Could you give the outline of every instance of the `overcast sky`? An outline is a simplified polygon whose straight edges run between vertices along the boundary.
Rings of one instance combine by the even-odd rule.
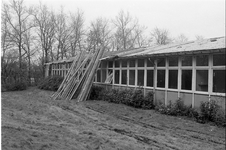
[[[67,13],[67,11],[76,12],[77,8],[78,8],[84,11],[85,19],[87,24],[94,20],[98,17],[105,17],[110,19],[114,18],[120,10],[128,11],[133,17],[137,17],[139,19],[139,23],[148,27],[147,32],[152,31],[155,27],[167,29],[170,32],[171,36],[175,37],[182,33],[186,35],[190,40],[194,40],[196,35],[200,35],[206,38],[225,36],[225,0],[41,0],[43,4],[45,4],[54,10],[59,10],[62,5]],[[33,4],[38,4],[40,0],[25,0],[25,3],[30,5]]]

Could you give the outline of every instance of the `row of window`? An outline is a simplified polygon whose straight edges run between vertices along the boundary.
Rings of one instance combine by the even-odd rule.
[[[114,84],[118,84],[127,85],[127,81],[129,85],[135,85],[135,72],[136,70],[130,70],[127,72],[127,70],[120,70],[115,70],[114,79]],[[213,92],[225,93],[225,70],[213,70]],[[196,82],[193,82],[194,83],[196,83],[196,91],[201,91],[208,92],[208,70],[196,70]],[[179,87],[183,90],[192,90],[192,75],[192,70],[182,70],[181,77],[181,87]],[[178,70],[169,70],[168,79],[168,88],[171,89],[178,89],[178,78]],[[166,76],[166,70],[157,70],[157,87],[160,88],[165,88],[166,86],[165,78]],[[154,79],[154,70],[147,70],[146,75],[146,86],[149,87],[153,87]],[[144,74],[145,70],[137,70],[137,81],[137,86],[144,86],[144,82],[145,82],[144,78]],[[101,81],[101,77],[100,70],[98,72],[97,78],[98,76],[97,82],[101,82],[104,82],[106,78],[102,78],[102,81]],[[120,71],[121,71],[121,84],[120,81]],[[127,74],[128,72],[128,81],[127,78]],[[102,74],[103,76],[106,74]]]
[[[109,68],[113,68],[113,64],[114,64],[114,68],[120,68],[120,63],[122,68],[129,67],[135,67],[136,61],[136,59],[132,59],[128,60],[119,60],[112,62],[114,61],[108,61],[108,65],[104,62],[101,67],[101,68],[105,68],[108,66],[108,67]],[[213,66],[225,66],[225,55],[219,54],[215,54],[217,55],[213,55]],[[209,55],[199,55],[201,56],[196,56],[196,66],[208,66],[209,64]],[[182,66],[192,66],[193,57],[191,56],[182,56],[181,58],[180,56]],[[168,66],[171,67],[178,66],[179,58],[180,57],[176,56],[174,57],[168,57]],[[166,65],[166,59],[164,58],[158,58],[157,61],[157,67],[165,67]],[[145,59],[137,59],[137,67],[145,67]],[[148,67],[154,67],[154,60],[151,58],[147,58],[146,61],[147,62],[146,65]]]
[[[153,87],[154,81],[154,68],[152,68],[154,60],[157,63],[156,74],[157,82],[156,84],[157,88],[181,89],[184,90],[192,90],[192,84],[195,84],[195,90],[198,91],[208,92],[210,87],[208,82],[211,82],[211,91],[214,92],[225,93],[225,55],[215,55],[211,56],[205,55],[203,56],[198,56],[194,57],[190,56],[164,58],[159,58],[156,60],[146,59],[146,63],[144,59],[135,59],[127,60],[102,62],[101,68],[97,72],[97,82],[104,82],[109,74],[114,71],[114,78],[113,83],[115,84],[143,86],[149,87]],[[192,66],[192,64],[196,64],[197,67],[182,67],[185,66]],[[178,66],[180,60],[181,67],[170,67],[171,66]],[[208,58],[212,57],[211,62]],[[193,63],[194,60],[197,63]],[[203,66],[200,68],[197,66]],[[214,67],[208,67],[212,65]],[[213,79],[209,79],[210,76]],[[136,66],[139,68],[134,68]],[[164,67],[168,65],[169,67]],[[220,68],[216,66],[221,66]]]

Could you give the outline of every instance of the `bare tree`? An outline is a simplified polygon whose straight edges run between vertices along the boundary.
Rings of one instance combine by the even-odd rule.
[[[181,34],[174,40],[179,43],[187,42],[188,41],[188,37],[183,34]]]
[[[42,62],[43,68],[45,63],[49,62],[49,55],[54,52],[52,52],[53,42],[54,44],[55,28],[55,14],[52,12],[48,10],[47,6],[44,5],[40,3],[40,5],[39,6],[35,8],[35,10],[33,14],[35,23],[37,28],[37,33],[42,50],[42,57],[43,57]],[[44,76],[44,73],[43,74]]]
[[[85,32],[84,27],[84,14],[81,10],[77,10],[77,12],[75,13],[71,13],[70,16],[70,35],[69,39],[71,52],[71,56],[74,57],[75,55],[76,50],[77,50],[81,51],[82,49],[82,44],[83,46]]]
[[[34,44],[36,37],[31,33],[34,31],[28,30],[27,30],[23,36],[24,42],[22,47],[24,50],[26,54],[26,59],[28,63],[28,67],[27,65],[28,71],[28,83],[31,84],[31,79],[30,81],[31,77],[31,57],[36,53],[36,49],[35,42]]]
[[[62,7],[60,13],[56,15],[56,20],[55,24],[56,28],[55,36],[57,43],[57,55],[56,59],[58,60],[60,56],[61,59],[66,58],[67,58],[67,52],[69,48],[69,43],[70,29],[66,21],[67,20],[67,16],[64,12],[63,8]]]
[[[100,45],[104,45],[110,49],[110,40],[111,38],[109,26],[109,21],[107,19],[101,18],[97,18],[95,21],[91,22],[91,25],[89,29],[90,30],[87,37],[88,49],[88,50],[92,49],[96,50],[96,48]]]
[[[34,26],[32,25],[28,25],[28,21],[30,16],[30,10],[25,7],[24,4],[23,0],[11,0],[8,5],[6,2],[3,6],[4,19],[6,19],[6,24],[5,24],[7,27],[9,32],[8,33],[9,38],[12,44],[13,43],[18,48],[19,60],[19,69],[23,68],[22,67],[22,57],[24,56],[25,52],[24,52],[22,47],[23,43],[23,35]]]
[[[11,40],[10,41],[9,33],[10,35],[7,23],[6,17],[4,13],[4,12],[3,10],[1,17],[1,46],[2,52],[1,50],[2,60],[2,64],[4,63],[6,54],[8,50],[9,51],[13,46],[13,44]]]
[[[136,45],[136,47],[140,47],[147,46],[149,42],[147,37],[144,35],[145,31],[147,28],[148,27],[138,25],[135,29],[134,31],[135,35],[133,43],[137,44]]]
[[[113,19],[113,24],[114,24],[116,28],[115,39],[115,43],[118,51],[120,49],[125,49],[134,47],[134,42],[135,37],[133,33],[134,29],[136,28],[138,24],[138,20],[137,19],[133,19],[128,12],[126,13],[123,12],[125,11],[120,11],[118,15],[118,17],[117,15],[114,21]]]
[[[169,31],[165,29],[160,29],[156,27],[151,33],[151,35],[155,41],[156,43],[156,44],[160,45],[164,45],[168,44],[172,42],[172,40],[169,35]]]

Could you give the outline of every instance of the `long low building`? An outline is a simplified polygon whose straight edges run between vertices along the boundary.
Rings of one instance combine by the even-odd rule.
[[[220,37],[218,38],[213,38],[200,41],[194,41],[177,44],[173,44],[156,46],[113,52],[107,52],[101,59],[101,64],[95,76],[94,84],[104,86],[110,88],[140,88],[144,90],[144,94],[150,91],[154,92],[155,101],[160,101],[166,104],[170,101],[174,101],[178,99],[182,99],[186,105],[190,105],[193,107],[199,107],[201,101],[205,102],[211,99],[218,101],[221,106],[225,108],[225,72],[226,68],[225,55],[225,37]],[[46,75],[66,75],[69,65],[73,59],[65,61],[55,62],[47,64]],[[112,80],[108,79],[112,76]]]

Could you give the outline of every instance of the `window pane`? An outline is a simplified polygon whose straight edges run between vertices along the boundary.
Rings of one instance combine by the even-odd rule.
[[[107,68],[107,62],[105,61],[101,61],[101,67],[103,68]]]
[[[129,70],[129,85],[135,85],[135,70]]]
[[[165,70],[157,70],[157,87],[159,87],[164,88],[165,86]]]
[[[106,79],[106,69],[105,69],[101,71],[102,73],[101,77],[102,75],[102,83],[104,83]]]
[[[108,75],[112,74],[113,70],[112,69],[108,69]]]
[[[207,93],[208,89],[208,70],[197,70],[196,73],[196,91],[206,91]]]
[[[177,83],[178,79],[178,70],[169,70],[169,81],[168,85],[169,83],[169,88],[176,89],[177,89],[177,85],[178,81]]]
[[[112,76],[113,70],[112,69],[108,69],[108,74],[107,75],[109,83],[108,81],[108,83],[112,84],[113,80],[113,74]],[[111,77],[108,76],[112,75],[111,76]],[[110,78],[110,79],[109,80],[109,78]]]
[[[148,59],[147,60],[147,67],[153,67],[154,65],[154,60],[150,58]]]
[[[115,61],[115,68],[119,68],[120,65],[118,64],[120,64],[119,61]]]
[[[127,82],[127,70],[122,70],[122,74],[121,78],[122,76],[121,81],[122,83],[120,84],[125,84],[126,86]]]
[[[208,66],[208,55],[202,55],[200,56],[196,56],[196,66]]]
[[[147,86],[152,87],[153,87],[153,70],[147,70]]]
[[[127,60],[123,60],[121,61],[122,63],[122,67],[127,67]]]
[[[111,68],[113,67],[113,61],[109,61],[108,63],[108,67]]]
[[[182,66],[192,66],[192,56],[185,56],[181,57],[182,61]]]
[[[161,67],[165,66],[165,58],[159,58],[157,61],[157,66]]]
[[[138,59],[138,67],[144,67],[144,59]]]
[[[169,60],[169,66],[178,66],[178,57],[171,57],[167,60]]]
[[[138,70],[138,76],[137,85],[139,86],[143,86],[144,84],[144,70]]]
[[[129,67],[135,67],[135,60],[133,59],[131,60],[129,60]]]
[[[114,75],[115,84],[119,84],[119,70],[115,70],[115,77]]]
[[[216,66],[225,66],[226,64],[225,58],[225,54],[220,54],[216,55],[213,55],[213,65]]]
[[[101,82],[101,74],[100,70],[97,70],[97,82]]]
[[[214,70],[213,73],[213,92],[226,93],[225,84],[225,77],[226,77],[225,75],[226,71],[224,70]]]
[[[182,87],[181,88],[185,90],[191,90],[192,88],[192,70],[182,70]]]

